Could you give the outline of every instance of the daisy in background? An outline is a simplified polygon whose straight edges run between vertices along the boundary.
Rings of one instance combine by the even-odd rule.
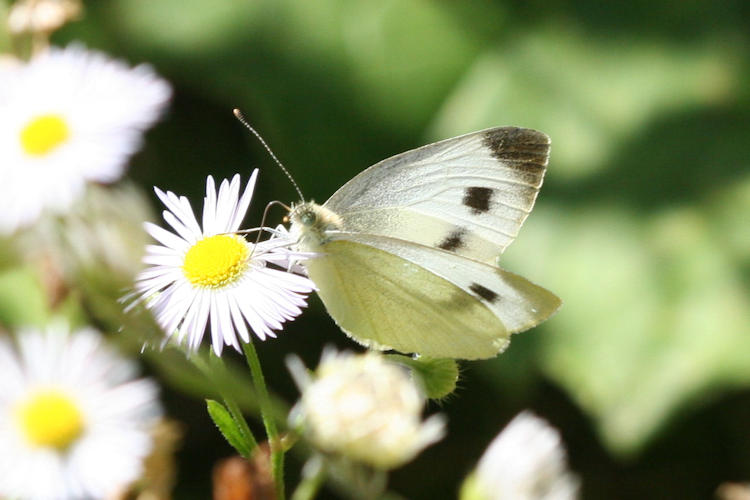
[[[5,339],[0,340],[0,472],[0,497],[31,499],[70,499],[105,498],[142,476],[143,461],[153,447],[151,432],[161,413],[155,384],[145,379],[136,379],[136,366],[108,348],[99,334],[90,328],[72,332],[59,323],[45,332],[32,330],[20,332],[17,348]]]
[[[81,194],[87,182],[109,183],[120,178],[129,156],[140,147],[143,131],[152,125],[161,113],[171,95],[170,86],[145,65],[131,68],[100,53],[87,50],[79,45],[72,45],[64,49],[53,48],[34,57],[29,62],[0,69],[0,233],[10,234],[19,227],[31,224],[46,210],[59,213],[66,211]]]
[[[174,229],[173,233],[147,222],[145,228],[161,245],[148,245],[144,262],[150,266],[136,277],[136,293],[152,311],[169,338],[174,337],[179,344],[186,343],[189,351],[197,351],[209,321],[214,352],[219,356],[225,344],[241,351],[239,341],[247,343],[251,341],[248,324],[258,338],[275,337],[274,330],[281,329],[284,322],[295,318],[306,304],[306,295],[315,289],[313,283],[307,278],[285,270],[308,255],[288,250],[295,241],[285,231],[275,231],[274,237],[255,245],[237,232],[249,206],[258,172],[256,168],[240,197],[240,175],[235,175],[231,182],[223,180],[217,193],[213,178],[208,176],[201,227],[187,199],[155,188],[156,194],[168,209],[163,212],[164,220]]]
[[[579,480],[568,469],[566,454],[559,433],[546,422],[528,411],[524,411],[515,417],[491,443],[479,461],[475,471],[468,477],[461,489],[460,500],[575,500],[578,496]]]

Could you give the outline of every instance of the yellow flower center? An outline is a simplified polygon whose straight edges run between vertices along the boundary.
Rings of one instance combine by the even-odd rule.
[[[208,288],[218,288],[230,284],[240,277],[245,270],[248,264],[249,247],[244,238],[234,235],[221,234],[204,238],[193,245],[186,254],[182,268],[184,274],[190,283],[196,286]]]
[[[84,421],[82,413],[73,400],[67,394],[55,389],[45,389],[37,392],[20,405],[17,410],[17,415],[20,426],[29,443],[36,446],[55,448],[59,450],[65,450],[81,435],[84,429]]]
[[[55,114],[48,114],[39,116],[30,121],[21,131],[20,135],[20,139],[23,150],[28,154],[34,156],[42,156],[48,154],[67,140],[70,135],[70,130],[67,123],[62,116]]]

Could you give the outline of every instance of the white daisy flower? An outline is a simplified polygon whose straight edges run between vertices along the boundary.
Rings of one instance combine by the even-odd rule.
[[[372,351],[358,355],[326,350],[312,378],[298,358],[288,358],[289,367],[302,392],[301,400],[290,415],[290,422],[293,427],[301,424],[307,436],[319,449],[382,469],[392,469],[410,461],[423,449],[441,439],[445,432],[445,421],[441,415],[433,415],[422,422],[421,415],[425,402],[425,398],[404,367],[388,361],[379,353]]]
[[[289,250],[294,241],[288,233],[277,231],[275,237],[254,245],[237,232],[249,206],[258,172],[256,168],[240,197],[240,175],[235,175],[231,182],[223,180],[217,194],[213,178],[208,176],[201,228],[187,199],[155,188],[157,195],[167,208],[162,214],[176,234],[146,222],[146,229],[161,245],[148,245],[144,262],[151,266],[136,277],[136,291],[144,300],[145,305],[154,311],[157,320],[169,337],[175,336],[178,343],[186,342],[189,350],[194,351],[199,347],[209,319],[214,352],[219,356],[225,344],[240,351],[239,339],[246,343],[251,341],[247,324],[261,340],[275,335],[285,321],[294,319],[306,304],[306,296],[315,286],[308,278],[283,270],[307,255]]]
[[[171,87],[146,64],[131,68],[122,62],[109,59],[101,53],[89,51],[77,44],[64,49],[54,48],[35,57],[29,63],[0,69],[0,233],[11,233],[18,227],[30,224],[46,209],[63,213],[82,192],[86,182],[113,182],[121,176],[128,157],[140,147],[142,132],[156,120],[169,99]]]
[[[559,433],[544,421],[526,410],[516,416],[491,443],[480,460],[475,471],[464,484],[460,496],[461,500],[503,500],[507,499],[528,500],[573,500],[577,498],[579,481],[568,469],[566,455]]]
[[[104,498],[139,478],[143,470],[143,459],[150,453],[152,446],[151,430],[161,413],[155,384],[145,379],[135,379],[136,365],[120,357],[106,346],[98,333],[88,328],[70,334],[66,326],[57,325],[44,332],[28,330],[19,335],[17,349],[4,339],[0,339],[0,482],[0,497],[47,500],[66,499]]]

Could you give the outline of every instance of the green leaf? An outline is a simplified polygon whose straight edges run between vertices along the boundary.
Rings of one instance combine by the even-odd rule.
[[[459,370],[457,362],[453,359],[445,358],[419,358],[415,359],[410,357],[399,355],[389,355],[386,357],[390,360],[406,366],[411,369],[414,376],[418,378],[424,390],[427,397],[431,399],[440,399],[449,395],[455,390],[457,381],[459,376]]]
[[[750,386],[750,227],[746,221],[750,205],[745,123],[749,120],[746,106],[735,103],[744,78],[735,60],[742,47],[736,43],[707,42],[688,51],[683,44],[643,39],[636,42],[611,35],[597,39],[576,30],[542,27],[486,50],[463,77],[432,123],[431,137],[437,139],[491,126],[511,124],[536,128],[550,134],[553,146],[549,169],[535,209],[513,245],[503,254],[501,265],[555,292],[564,302],[559,313],[534,331],[521,334],[524,344],[535,348],[524,374],[540,370],[565,389],[592,418],[606,445],[619,455],[635,454],[675,418],[730,390]],[[516,375],[499,369],[481,371],[501,392],[518,383]],[[518,359],[514,346],[521,338],[513,341],[508,352],[488,365],[508,365],[508,358]]]
[[[0,324],[19,327],[33,325],[40,326],[44,325],[49,315],[49,310],[44,288],[37,273],[30,267],[12,268],[3,269],[0,273]]]
[[[11,39],[8,27],[8,22],[0,23],[0,52],[9,52],[11,48]],[[0,19],[7,20],[9,10],[7,2],[0,2]]]
[[[750,290],[741,273],[748,260],[729,253],[715,233],[715,219],[696,207],[669,208],[644,215],[598,203],[575,211],[567,210],[564,223],[560,218],[561,208],[540,209],[504,260],[506,266],[544,284],[565,300],[560,312],[542,327],[546,332],[539,338],[542,368],[569,391],[575,400],[594,417],[605,442],[618,454],[634,454],[680,410],[703,404],[730,388],[750,385]],[[737,241],[744,241],[749,231],[745,225],[734,229]]]
[[[742,86],[743,77],[733,57],[742,48],[706,43],[700,50],[686,52],[684,45],[675,45],[605,39],[593,44],[589,34],[554,29],[530,33],[510,43],[487,51],[479,57],[446,101],[432,124],[431,137],[439,139],[493,126],[510,124],[540,129],[551,136],[553,145],[551,163],[558,177],[577,180],[601,171],[609,165],[623,143],[654,119],[680,109],[731,100]]]
[[[252,451],[247,440],[243,435],[239,427],[227,409],[220,403],[214,400],[206,399],[208,413],[211,418],[228,443],[244,458],[249,459]]]
[[[345,8],[339,0],[254,2],[186,0],[119,0],[106,11],[130,39],[170,54],[188,57],[211,66],[212,79],[196,79],[202,85],[218,85],[217,92],[237,98],[242,93],[250,97],[260,92],[264,77],[256,73],[269,67],[264,64],[230,64],[228,60],[240,52],[244,61],[266,56],[262,53],[270,47],[275,58],[288,64],[309,67],[308,60],[319,60],[319,68],[329,76],[340,75],[338,85],[346,87],[347,103],[356,107],[372,121],[379,120],[397,127],[421,127],[475,54],[473,40],[465,34],[463,26],[438,3],[409,0],[374,2],[363,1],[347,2]],[[180,22],[163,24],[162,20],[180,11]],[[183,77],[195,80],[195,72],[184,72]]]

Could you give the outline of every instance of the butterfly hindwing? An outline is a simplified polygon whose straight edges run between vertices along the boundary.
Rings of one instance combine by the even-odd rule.
[[[322,246],[323,255],[306,262],[310,276],[319,288],[319,293],[329,312],[343,330],[359,342],[378,349],[393,348],[402,352],[417,352],[425,356],[476,359],[492,357],[505,348],[511,333],[529,328],[544,320],[556,310],[560,302],[554,295],[518,276],[493,266],[453,255],[426,246],[377,235],[338,233]]]
[[[513,240],[533,206],[545,173],[549,152],[549,138],[543,133],[524,128],[504,127],[481,131],[442,141],[394,156],[368,168],[339,189],[324,205],[342,218],[345,232],[381,235],[406,240],[437,248],[487,263],[495,263],[496,259]]]
[[[361,243],[343,240],[326,243],[324,256],[306,261],[308,273],[318,287],[318,293],[330,314],[341,329],[358,342],[375,349],[394,349],[404,353],[417,352],[425,356],[475,359],[492,357],[506,347],[509,334],[490,310],[456,286],[414,264],[386,252]]]

